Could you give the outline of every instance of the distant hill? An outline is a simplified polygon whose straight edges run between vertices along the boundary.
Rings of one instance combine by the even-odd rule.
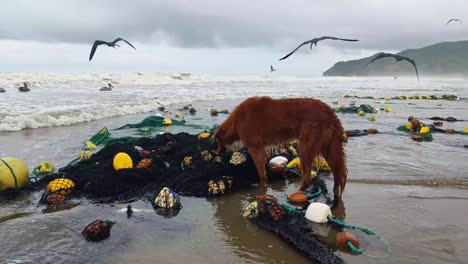
[[[417,65],[420,76],[428,75],[443,76],[468,76],[468,41],[458,41],[454,42],[443,42],[417,49],[408,49],[403,51],[398,54],[410,57],[415,60]],[[396,63],[394,58],[385,58],[374,62],[366,67],[365,66],[376,54],[373,56],[357,60],[346,61],[346,62],[341,61],[337,63],[332,67],[323,73],[323,76],[410,76],[414,76],[414,68],[408,62],[404,61]]]

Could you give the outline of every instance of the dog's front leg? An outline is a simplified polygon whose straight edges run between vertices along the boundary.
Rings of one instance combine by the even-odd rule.
[[[266,187],[267,181],[267,177],[265,167],[266,158],[265,149],[263,148],[255,148],[249,147],[251,148],[248,148],[249,153],[256,166],[257,171],[259,176],[260,184],[262,187]]]

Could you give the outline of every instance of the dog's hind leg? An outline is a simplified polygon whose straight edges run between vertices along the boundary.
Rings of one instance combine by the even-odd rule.
[[[339,133],[335,133],[328,144],[322,146],[322,150],[321,152],[323,156],[328,163],[332,170],[334,179],[334,191],[335,197],[341,197],[345,187],[347,179],[347,175],[346,156],[343,147],[342,138],[341,140],[342,135]]]
[[[301,136],[299,140],[299,153],[301,162],[302,172],[302,182],[301,186],[299,190],[304,191],[311,185],[312,181],[312,175],[311,175],[313,160],[320,154],[321,146],[321,133],[316,130],[318,129],[312,129],[310,130],[304,132],[306,133],[301,133]]]
[[[249,153],[256,166],[257,171],[259,176],[260,184],[262,187],[266,187],[267,181],[267,177],[265,167],[266,160],[266,156],[265,149],[263,148],[255,148],[249,147],[251,148],[248,148]]]

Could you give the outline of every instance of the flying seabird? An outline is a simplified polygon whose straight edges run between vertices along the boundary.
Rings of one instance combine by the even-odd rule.
[[[272,72],[276,71],[276,68],[275,70],[271,64],[270,67],[270,72]]]
[[[133,48],[136,49],[131,43],[126,40],[122,38],[118,38],[111,42],[108,42],[100,40],[96,40],[93,45],[90,54],[89,61],[91,61],[95,53],[98,46],[104,44],[110,47],[120,47],[116,43],[120,41],[124,41],[125,42]]]
[[[112,86],[111,82],[110,84],[109,82],[107,87],[104,87],[100,88],[99,92],[100,91],[112,91],[113,86]]]
[[[291,52],[279,60],[283,60],[287,58],[295,52],[301,47],[304,45],[310,44],[310,48],[312,49],[313,45],[317,46],[317,42],[322,40],[329,39],[335,40],[350,41],[360,41],[356,39],[347,39],[339,38],[328,36],[323,36],[323,37],[311,39],[312,40],[305,41],[301,44],[295,49]]]
[[[415,62],[416,61],[408,57],[403,56],[396,54],[386,53],[382,52],[378,54],[368,63],[367,63],[365,67],[375,61],[386,57],[391,57],[395,58],[397,62],[400,61],[405,60],[412,64],[414,66],[415,70],[418,80],[419,82],[419,77],[417,67]]]
[[[463,24],[461,20],[459,19],[453,18],[449,20],[446,24],[446,25],[452,22],[453,21],[457,21],[462,24]]]
[[[20,87],[17,89],[21,92],[28,92],[31,90],[28,88],[28,84],[25,82],[22,84],[25,85]]]

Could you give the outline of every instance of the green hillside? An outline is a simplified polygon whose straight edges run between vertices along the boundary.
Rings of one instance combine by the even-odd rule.
[[[456,42],[443,42],[418,49],[408,49],[403,51],[398,54],[410,57],[415,60],[417,65],[420,76],[428,76],[432,75],[441,76],[468,76],[468,41],[458,41]],[[396,63],[394,58],[385,58],[374,62],[366,67],[366,65],[376,54],[373,56],[357,60],[346,61],[346,62],[341,61],[337,63],[332,67],[323,73],[323,76],[410,76],[415,74],[412,65],[407,62],[403,61]]]

